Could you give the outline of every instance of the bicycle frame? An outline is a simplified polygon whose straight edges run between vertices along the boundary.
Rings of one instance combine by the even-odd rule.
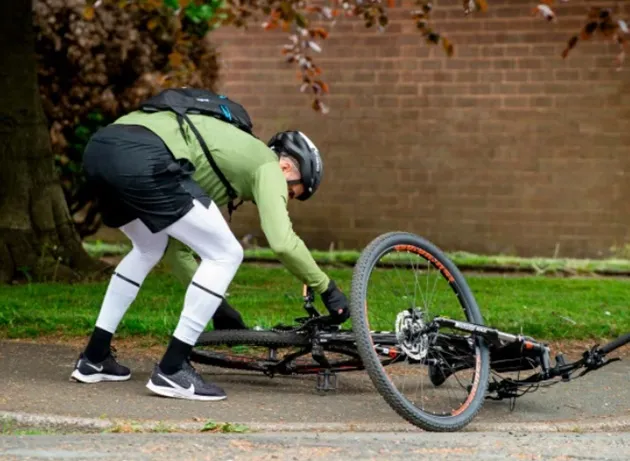
[[[607,354],[630,342],[630,332],[602,346],[596,345],[584,352],[581,359],[568,363],[562,353],[555,355],[555,365],[552,365],[551,350],[547,345],[527,336],[510,334],[487,326],[440,317],[436,317],[425,326],[423,333],[433,335],[433,342],[451,345],[456,342],[469,341],[465,336],[442,335],[438,332],[442,328],[448,328],[470,334],[470,338],[481,337],[487,342],[492,356],[500,356],[508,347],[512,348],[501,362],[506,361],[512,363],[512,367],[501,364],[497,359],[491,362],[493,371],[511,371],[532,370],[540,366],[540,371],[522,380],[507,378],[491,383],[489,393],[495,392],[498,399],[518,397],[518,388],[561,377],[562,381],[570,381],[572,372],[584,368],[579,377],[621,359],[616,358],[606,359]],[[297,319],[303,323],[301,329],[309,330],[313,343],[312,356],[325,368],[327,363],[322,345],[341,341],[349,345],[354,343],[352,334],[348,332],[346,337],[335,331],[335,327],[327,324],[327,317],[321,316],[313,306],[314,294],[310,288],[304,287],[304,308],[308,314],[307,318]],[[399,348],[396,334],[392,332],[373,332],[372,337],[378,353],[389,358],[385,365],[405,358],[405,353]],[[471,364],[464,360],[448,364],[452,372],[470,368]],[[527,365],[518,367],[517,362],[530,358],[535,366],[531,362]],[[426,360],[427,364],[438,362],[429,356]]]
[[[440,317],[436,317],[424,325],[420,333],[428,336],[430,345],[427,356],[419,361],[408,356],[399,342],[395,332],[371,332],[375,350],[382,358],[382,365],[386,366],[405,360],[411,363],[441,368],[445,380],[454,373],[474,366],[474,338],[482,338],[489,347],[491,359],[491,369],[496,373],[540,370],[523,379],[502,378],[491,382],[488,388],[488,398],[499,399],[520,397],[518,390],[560,377],[562,381],[569,381],[573,372],[579,369],[585,369],[577,378],[620,359],[605,359],[607,354],[630,342],[630,332],[600,347],[596,345],[584,352],[579,360],[567,362],[562,354],[557,354],[552,366],[551,351],[547,345],[527,336],[515,335],[482,325]],[[343,330],[328,316],[323,316],[314,308],[314,291],[304,286],[303,298],[306,317],[298,318],[293,326],[279,325],[271,330],[281,332],[297,332],[308,339],[297,351],[278,360],[275,348],[271,347],[267,359],[242,362],[215,354],[203,363],[261,372],[268,376],[298,374],[317,374],[317,389],[327,391],[336,389],[336,373],[363,370],[364,366],[356,348],[356,341],[352,330]],[[311,355],[316,363],[310,366],[296,365],[293,360],[305,355]],[[332,363],[326,356],[326,352],[345,355],[349,359]],[[444,357],[438,352],[445,349],[458,349],[462,355]],[[468,334],[446,334],[441,329],[448,329]]]
[[[605,355],[630,342],[630,333],[623,335],[612,341],[602,346],[596,345],[585,351],[580,359],[573,362],[567,362],[562,353],[555,356],[555,366],[551,366],[551,350],[547,345],[539,342],[530,337],[510,334],[485,326],[438,317],[430,322],[425,329],[428,332],[437,332],[441,326],[469,333],[473,336],[479,336],[488,342],[491,352],[499,350],[507,345],[514,344],[520,346],[520,356],[513,359],[532,357],[537,359],[541,370],[522,380],[515,380],[507,378],[491,383],[488,389],[489,393],[496,392],[496,399],[520,397],[517,393],[518,388],[531,385],[559,377],[566,382],[572,379],[571,373],[579,369],[585,368],[578,378],[590,372],[596,370],[621,359],[617,358],[606,359]]]
[[[605,357],[609,353],[630,342],[630,332],[603,346],[596,345],[586,350],[578,360],[569,363],[561,353],[552,358],[552,351],[548,345],[529,336],[511,334],[483,325],[483,316],[462,273],[439,248],[420,236],[406,232],[391,232],[377,237],[363,250],[353,272],[350,305],[353,329],[342,329],[333,317],[320,314],[314,306],[314,291],[304,285],[303,305],[306,315],[287,325],[281,324],[274,327],[203,332],[196,346],[215,348],[210,350],[193,348],[191,360],[212,366],[260,372],[268,376],[317,374],[317,391],[335,390],[337,372],[365,370],[376,389],[391,407],[409,422],[426,430],[437,431],[452,431],[462,429],[476,416],[483,405],[484,398],[513,400],[538,387],[569,381],[605,366],[619,359]],[[384,256],[395,251],[420,256],[427,264],[427,273],[432,265],[450,285],[465,316],[463,321],[431,316],[426,305],[419,300],[416,305],[416,287],[411,305],[408,300],[400,304],[399,312],[386,312],[392,317],[384,322],[371,323],[367,309],[367,295],[372,273]],[[432,391],[431,397],[410,398],[396,384],[397,378],[419,381],[416,392]],[[248,346],[247,354],[233,355],[228,346]],[[437,310],[445,307],[439,297],[427,296],[424,302],[435,300]],[[436,406],[442,396],[448,397],[447,407],[438,410]],[[373,331],[377,327],[391,331]],[[458,371],[466,372],[454,377]]]

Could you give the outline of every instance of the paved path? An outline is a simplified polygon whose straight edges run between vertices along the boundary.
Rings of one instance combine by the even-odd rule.
[[[574,460],[606,460],[625,461],[630,459],[630,434],[592,434],[462,433],[452,434],[346,433],[337,434],[325,433],[256,433],[244,435],[239,434],[223,435],[140,434],[110,435],[0,437],[0,459],[7,461],[38,460],[99,460],[116,461],[156,460],[269,461],[324,461],[373,460],[377,461],[442,460],[452,461],[521,460],[567,461]]]
[[[197,427],[208,419],[246,424],[253,428],[264,430],[395,430],[418,431],[397,415],[382,399],[363,372],[340,375],[339,389],[335,394],[320,396],[315,393],[315,377],[278,377],[271,379],[263,376],[200,367],[204,374],[225,388],[229,398],[223,402],[202,403],[163,398],[152,395],[144,387],[153,364],[149,357],[121,355],[120,360],[132,367],[132,380],[122,383],[76,384],[68,380],[78,351],[69,347],[13,342],[0,342],[0,415],[20,415],[22,421],[41,422],[50,415],[67,422],[72,418],[91,419],[99,427],[103,427],[109,419],[143,421],[156,421]],[[510,411],[509,402],[486,401],[483,410],[467,430],[527,430],[563,428],[569,430],[591,430],[598,427],[608,430],[630,429],[630,360],[623,360],[568,384],[562,383],[518,399],[515,411]]]

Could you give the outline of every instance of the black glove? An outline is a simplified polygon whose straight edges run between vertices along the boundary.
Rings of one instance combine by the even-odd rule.
[[[335,319],[338,323],[342,323],[350,317],[348,301],[343,292],[338,288],[333,280],[330,280],[327,290],[321,294],[322,301],[333,319]]]
[[[239,312],[230,306],[226,300],[223,300],[213,317],[214,330],[224,330],[247,329],[247,326],[245,325]]]

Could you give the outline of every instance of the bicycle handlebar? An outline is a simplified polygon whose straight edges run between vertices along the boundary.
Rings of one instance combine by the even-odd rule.
[[[626,333],[628,334],[623,335],[608,343],[600,347],[599,347],[598,351],[603,355],[607,354],[620,347],[630,342],[630,333]]]

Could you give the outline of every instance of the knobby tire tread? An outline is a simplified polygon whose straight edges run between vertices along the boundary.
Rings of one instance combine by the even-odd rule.
[[[256,331],[252,330],[219,330],[203,332],[191,354],[191,360],[198,363],[230,369],[246,370],[258,372],[264,372],[265,368],[258,365],[257,359],[249,363],[238,360],[231,360],[229,356],[223,353],[199,349],[200,346],[226,346],[235,345],[268,347],[272,348],[293,347],[307,347],[311,345],[311,341],[307,336],[291,332]],[[328,352],[339,353],[360,360],[360,355],[352,348],[332,345],[327,348]],[[333,367],[346,360],[330,360]],[[301,374],[298,370],[295,374]]]
[[[274,347],[296,347],[307,346],[311,344],[310,340],[307,336],[293,332],[283,332],[247,330],[216,330],[202,333],[197,341],[196,346],[234,345]]]
[[[354,269],[351,296],[351,313],[357,345],[365,367],[374,385],[390,406],[407,421],[428,431],[456,431],[467,425],[480,411],[483,404],[489,380],[489,352],[483,341],[480,347],[481,359],[481,370],[479,384],[473,400],[468,408],[458,415],[444,418],[427,414],[409,403],[390,381],[373,349],[368,319],[366,318],[363,304],[370,275],[374,265],[386,249],[390,249],[399,244],[411,244],[427,251],[444,265],[454,277],[471,315],[471,320],[482,325],[483,320],[473,296],[463,276],[457,268],[439,249],[429,242],[416,235],[404,232],[390,232],[374,239],[363,251]]]

